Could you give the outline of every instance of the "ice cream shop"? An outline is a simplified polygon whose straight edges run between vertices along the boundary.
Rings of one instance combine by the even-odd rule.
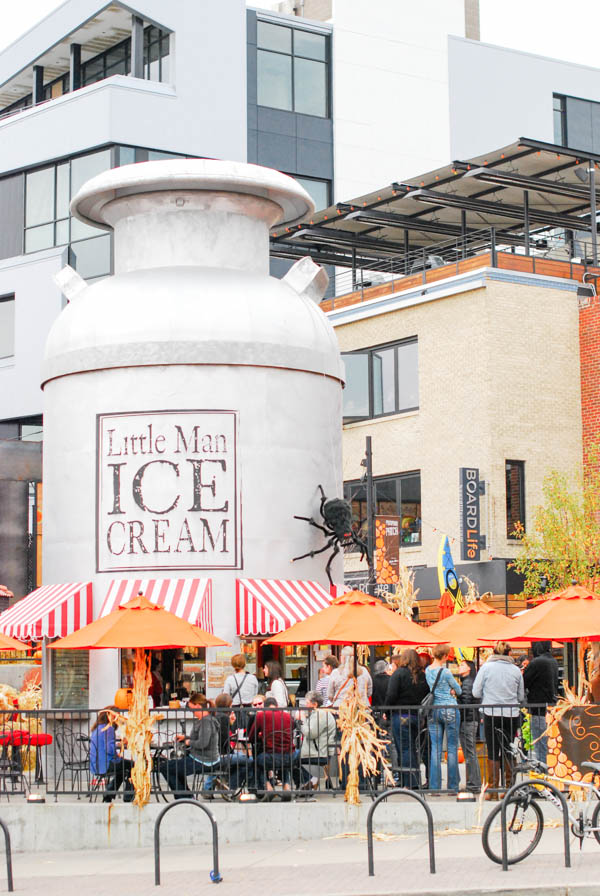
[[[268,275],[269,228],[297,223],[314,210],[312,200],[298,183],[279,172],[250,165],[202,160],[171,160],[126,166],[103,173],[84,184],[71,203],[75,218],[114,233],[114,275],[88,284],[68,266],[56,278],[67,302],[47,338],[42,373],[44,404],[44,508],[43,585],[2,614],[0,629],[6,634],[42,645],[44,706],[72,708],[99,707],[111,701],[117,689],[130,683],[133,659],[129,650],[50,651],[49,643],[105,616],[139,593],[231,644],[225,648],[183,648],[155,651],[152,656],[153,699],[160,704],[191,689],[217,694],[230,670],[231,655],[243,651],[252,670],[271,658],[280,658],[292,692],[311,662],[307,648],[282,648],[279,655],[261,644],[264,638],[326,606],[331,598],[322,531],[294,517],[319,518],[321,491],[333,497],[341,494],[341,423],[343,368],[334,332],[318,306],[328,278],[309,258],[298,261],[281,281]],[[333,580],[342,583],[341,554],[331,565]]]

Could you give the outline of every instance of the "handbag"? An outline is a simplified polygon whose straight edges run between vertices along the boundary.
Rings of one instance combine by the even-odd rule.
[[[435,690],[439,682],[440,677],[444,667],[442,666],[439,670],[433,686],[429,693],[423,698],[420,705],[423,712],[427,712],[431,710],[433,706]]]

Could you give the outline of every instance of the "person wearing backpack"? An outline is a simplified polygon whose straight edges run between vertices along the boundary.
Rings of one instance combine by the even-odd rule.
[[[444,734],[446,735],[447,751],[447,788],[450,793],[459,791],[458,747],[459,727],[460,720],[457,705],[457,697],[463,690],[446,666],[446,662],[451,649],[449,644],[438,644],[433,649],[433,663],[426,669],[425,676],[431,692],[425,699],[431,698],[428,708],[430,712],[428,725],[431,745],[429,782],[431,791],[441,791],[441,765]]]
[[[194,713],[194,722],[189,737],[178,735],[176,739],[190,750],[176,759],[163,760],[160,765],[160,769],[176,799],[190,798],[192,794],[187,785],[187,776],[200,772],[210,775],[220,763],[220,726],[218,721],[210,711],[210,705],[205,695],[195,692],[190,695],[187,706]]]
[[[237,727],[243,729],[247,728],[247,708],[251,706],[254,698],[257,694],[259,689],[258,681],[255,675],[245,670],[246,659],[243,653],[232,655],[231,662],[234,672],[228,676],[224,684],[223,692],[231,697],[233,710],[236,714],[238,722]]]

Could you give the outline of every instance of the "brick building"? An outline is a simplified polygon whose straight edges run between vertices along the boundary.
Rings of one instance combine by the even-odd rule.
[[[600,307],[590,285],[599,274],[597,242],[590,211],[593,198],[582,185],[582,161],[578,152],[525,140],[480,158],[458,163],[327,210],[297,234],[280,237],[280,252],[300,250],[337,264],[333,290],[322,307],[335,327],[346,364],[344,447],[345,495],[354,505],[356,519],[366,518],[365,436],[372,441],[375,514],[400,518],[400,560],[414,568],[426,618],[440,599],[437,568],[441,537],[447,534],[457,571],[475,580],[481,593],[491,590],[501,608],[517,608],[510,596],[521,588],[509,566],[519,548],[514,524],[531,525],[534,507],[541,502],[544,477],[553,469],[577,471],[600,435]],[[462,509],[466,496],[459,479],[465,469],[482,483],[477,492],[477,562],[470,561]],[[355,554],[346,554],[347,581],[367,584],[366,568]],[[342,258],[352,253],[352,269],[341,271]],[[400,238],[404,228],[404,252],[397,253]]]

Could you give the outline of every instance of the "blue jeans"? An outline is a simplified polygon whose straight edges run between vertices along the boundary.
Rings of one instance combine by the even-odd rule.
[[[530,723],[531,737],[532,741],[536,741],[546,729],[547,726],[545,714],[541,715],[536,715],[532,714]],[[533,752],[536,759],[545,763],[547,762],[547,737],[543,737],[533,744]]]
[[[450,706],[435,706],[431,714],[429,724],[429,731],[431,743],[429,783],[431,790],[441,790],[441,763],[444,731],[446,735],[447,755],[447,768],[448,774],[447,789],[451,791],[458,791],[459,782],[458,756],[457,751],[460,720],[457,708]]]
[[[401,786],[411,789],[420,789],[420,760],[417,754],[417,743],[419,732],[419,715],[416,711],[399,713],[395,712],[392,719],[392,729],[401,771]]]

